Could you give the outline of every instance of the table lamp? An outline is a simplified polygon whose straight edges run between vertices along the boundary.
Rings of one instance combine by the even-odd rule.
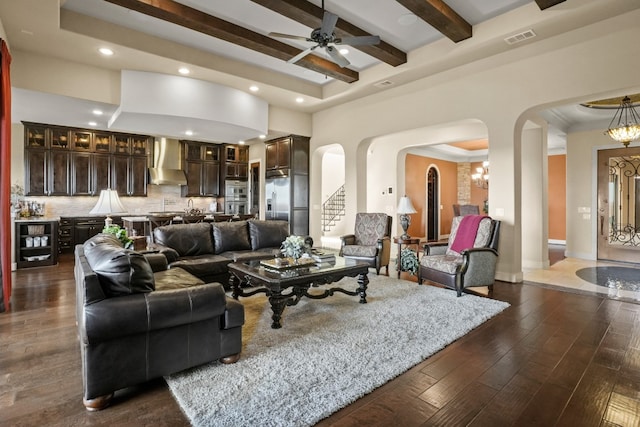
[[[413,214],[417,212],[413,206],[410,199],[405,195],[400,198],[397,210],[397,213],[400,214],[400,221],[404,234],[400,237],[403,241],[409,239],[410,237],[407,233],[408,228],[410,224],[410,219],[409,214]]]
[[[118,213],[123,213],[127,212],[120,201],[116,190],[106,189],[101,190],[98,202],[90,212],[90,214],[106,214],[105,223],[105,227],[108,227],[112,225],[112,220],[109,214]]]

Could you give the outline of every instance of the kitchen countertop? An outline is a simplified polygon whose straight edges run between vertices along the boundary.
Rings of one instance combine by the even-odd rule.
[[[58,222],[60,218],[59,217],[41,216],[33,216],[29,217],[17,217],[15,218],[15,222]]]

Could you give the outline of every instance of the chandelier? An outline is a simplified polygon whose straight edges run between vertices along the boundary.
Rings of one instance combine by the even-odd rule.
[[[471,175],[472,180],[474,180],[476,185],[481,188],[488,189],[489,177],[489,162],[483,160],[482,167],[476,168],[476,173]]]
[[[619,107],[609,125],[608,129],[605,133],[615,140],[622,143],[626,148],[630,143],[630,142],[640,138],[640,118],[634,108],[629,97],[625,96],[622,100]]]

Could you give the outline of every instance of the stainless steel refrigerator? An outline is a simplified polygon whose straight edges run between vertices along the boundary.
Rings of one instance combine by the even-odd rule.
[[[290,177],[285,176],[266,177],[266,219],[271,220],[282,220],[289,221],[290,207]]]

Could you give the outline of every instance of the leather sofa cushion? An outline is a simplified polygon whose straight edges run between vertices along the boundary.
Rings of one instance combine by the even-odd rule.
[[[177,267],[179,267],[198,277],[206,277],[212,275],[227,273],[227,266],[232,260],[220,255],[202,255],[198,256],[181,259],[170,264],[170,269]]]
[[[219,254],[228,251],[235,251],[250,250],[251,246],[248,232],[247,221],[236,221],[232,222],[219,222],[213,223],[213,233],[215,254]]]
[[[263,248],[280,248],[282,243],[289,235],[289,223],[286,221],[277,220],[261,221],[252,221],[248,221],[251,244],[251,249],[255,250]]]
[[[165,290],[186,288],[203,284],[205,282],[181,268],[177,267],[168,270],[159,271],[154,274],[155,286],[156,291],[161,291]]]
[[[180,257],[205,255],[214,253],[214,248],[212,239],[211,224],[204,222],[203,223],[187,224],[179,224],[157,227],[154,231],[154,240],[157,244],[171,248],[178,252]]]
[[[154,276],[151,267],[145,257],[141,254],[107,242],[98,244],[94,241],[84,245],[84,250],[87,261],[97,276],[105,294],[109,297],[120,296],[154,291],[155,287]]]

